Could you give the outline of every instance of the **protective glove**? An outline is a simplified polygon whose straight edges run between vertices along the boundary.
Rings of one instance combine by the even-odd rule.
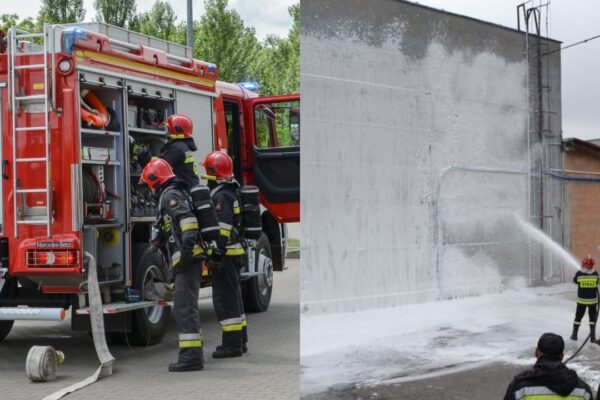
[[[217,263],[217,264],[221,262],[223,258],[225,253],[222,249],[218,247],[213,247],[215,248],[212,248],[211,260],[213,263]]]

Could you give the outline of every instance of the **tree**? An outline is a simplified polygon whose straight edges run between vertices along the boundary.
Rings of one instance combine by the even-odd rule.
[[[177,30],[176,23],[177,18],[174,11],[169,2],[165,1],[157,0],[150,11],[141,14],[132,22],[132,29],[136,30],[144,34],[163,39],[164,40],[170,40]]]
[[[117,26],[122,27],[129,25],[136,13],[136,0],[94,0],[94,6],[97,11],[97,19],[100,21]]]
[[[72,23],[81,22],[85,16],[85,11],[83,5],[83,0],[42,0],[42,3],[38,18],[38,25],[42,26],[45,23],[51,24]]]
[[[199,30],[194,48],[196,57],[216,64],[219,69],[219,75],[221,80],[232,82],[237,82],[252,78],[251,73],[253,60],[260,48],[253,27],[245,27],[242,19],[236,11],[228,9],[228,0],[205,0],[205,12],[200,21]]]
[[[266,94],[279,94],[299,91],[300,81],[299,71],[300,65],[300,40],[299,36],[300,28],[300,12],[299,3],[288,8],[290,15],[293,19],[293,23],[287,38],[281,38],[274,35],[270,35],[263,41],[261,50],[257,56],[254,66],[254,75],[258,80],[261,86],[261,93]]]
[[[6,33],[10,27],[15,26],[20,29],[31,32],[31,31],[35,31],[36,24],[32,18],[27,18],[19,21],[19,16],[16,14],[0,14],[0,30]]]

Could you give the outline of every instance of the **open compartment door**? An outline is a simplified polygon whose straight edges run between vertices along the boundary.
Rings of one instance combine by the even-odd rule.
[[[279,222],[296,222],[300,220],[300,94],[290,95],[253,98],[248,100],[246,114],[252,120],[248,122],[247,136],[247,142],[251,144],[252,153],[249,158],[250,163],[245,170],[252,170],[254,184],[259,187],[263,203]]]

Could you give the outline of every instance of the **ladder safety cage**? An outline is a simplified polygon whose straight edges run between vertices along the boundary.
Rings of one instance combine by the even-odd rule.
[[[12,26],[8,32],[8,56],[10,80],[9,91],[9,105],[11,114],[12,166],[12,182],[14,193],[13,198],[14,236],[19,237],[19,225],[46,225],[47,237],[51,237],[52,213],[52,180],[50,174],[50,124],[49,117],[50,109],[48,87],[48,81],[50,68],[48,64],[48,38],[49,26],[45,24],[43,33],[31,33]],[[24,189],[20,188],[19,165],[28,163],[44,163],[45,175],[45,186],[41,187]],[[17,154],[17,137],[32,132],[44,132],[43,141],[44,152],[42,157],[28,157],[23,154]],[[19,95],[21,72],[26,70],[42,70],[44,78],[44,94]],[[31,126],[19,126],[18,121],[18,112],[22,104],[38,104],[43,102],[43,125]],[[38,213],[34,215],[25,215],[26,202],[24,196],[31,193],[44,194],[45,201],[43,207],[37,207]],[[33,62],[31,57],[43,55],[43,63]],[[42,44],[37,46],[34,42],[36,39],[41,40]],[[19,209],[19,202],[20,197],[22,201]]]

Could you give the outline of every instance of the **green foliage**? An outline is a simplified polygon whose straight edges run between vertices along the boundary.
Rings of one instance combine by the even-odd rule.
[[[243,21],[237,12],[228,8],[228,0],[205,0],[205,12],[200,20],[199,33],[196,38],[195,49],[195,57],[214,63],[218,66],[220,79],[225,81],[236,82],[251,78],[251,68],[254,58],[260,47],[255,35],[254,27],[245,27]]]
[[[44,23],[53,24],[72,23],[81,22],[85,16],[85,12],[83,4],[83,0],[42,0],[41,8],[39,14],[37,23],[38,27],[42,27]]]
[[[299,3],[288,8],[288,11],[293,19],[293,24],[288,34],[288,38],[281,38],[270,34],[263,42],[261,49],[257,56],[257,61],[254,66],[254,75],[261,84],[261,93],[266,94],[279,94],[295,92],[299,92],[300,80],[299,74],[300,58],[300,42],[299,38],[300,26],[300,12]]]
[[[136,19],[131,26],[141,33],[165,40],[171,40],[177,31],[177,27],[175,26],[177,18],[173,9],[168,1],[157,0],[150,11],[141,14]]]
[[[35,30],[36,22],[31,18],[27,18],[19,21],[19,16],[16,14],[0,14],[0,30],[6,33],[10,27],[15,26],[20,29],[31,32]]]
[[[244,25],[244,21],[236,11],[230,8],[228,0],[205,0],[205,11],[200,20],[194,21],[195,57],[218,65],[220,79],[229,82],[239,82],[247,80],[259,81],[261,94],[279,94],[299,91],[300,27],[300,7],[298,3],[287,9],[293,20],[293,24],[285,39],[271,34],[261,42],[257,41],[255,29]],[[148,12],[136,13],[136,0],[94,0],[97,20],[184,45],[187,41],[187,27],[185,21],[178,22],[173,9],[168,0],[157,0]],[[28,31],[40,30],[44,23],[66,23],[81,22],[85,15],[83,0],[43,0],[37,21],[30,18],[22,20],[15,14],[0,14],[0,29],[4,30],[13,25]]]
[[[134,17],[136,12],[136,0],[94,0],[94,6],[97,11],[96,17],[98,21],[105,22],[116,26],[123,27],[127,27]]]

